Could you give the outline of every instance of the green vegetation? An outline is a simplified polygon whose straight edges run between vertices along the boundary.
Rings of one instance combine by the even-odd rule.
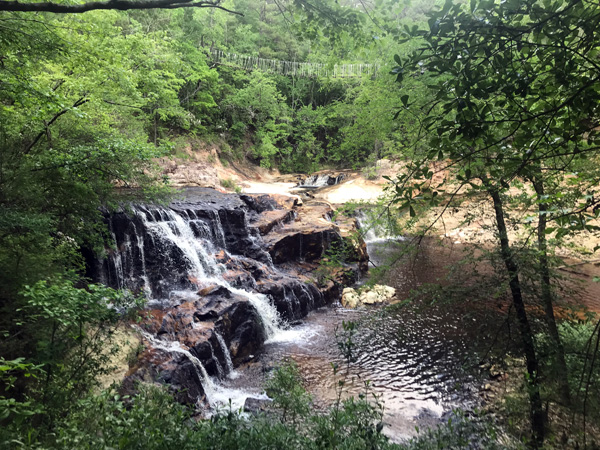
[[[598,108],[600,85],[596,55],[599,43],[594,30],[600,21],[600,11],[595,4],[583,1],[514,2],[498,3],[483,0],[464,5],[448,2],[429,18],[429,31],[409,30],[408,34],[421,39],[424,45],[407,58],[395,57],[398,64],[393,70],[401,84],[408,75],[424,72],[441,75],[429,86],[435,98],[435,108],[429,109],[421,127],[430,134],[428,151],[419,155],[396,181],[396,201],[413,210],[425,203],[444,204],[443,213],[457,194],[489,198],[494,212],[500,267],[511,297],[526,363],[533,447],[543,446],[547,423],[541,390],[546,383],[527,304],[538,300],[544,309],[545,331],[552,343],[551,358],[556,376],[558,402],[568,407],[572,401],[568,368],[553,306],[556,295],[552,272],[552,249],[566,236],[581,230],[590,231],[597,227],[589,222],[598,218],[597,211],[590,211],[597,182]],[[433,161],[442,161],[456,182],[449,199],[428,186]],[[510,238],[509,231],[511,210],[524,208],[533,209],[528,231],[537,239]],[[411,109],[412,95],[402,98],[404,108]],[[535,274],[526,273],[531,260],[535,266]],[[525,262],[524,254],[529,255],[529,263]]]
[[[312,449],[344,448],[353,449],[410,449],[461,448],[476,438],[483,448],[503,448],[493,443],[494,429],[475,420],[468,420],[459,416],[437,429],[424,432],[421,436],[402,446],[390,443],[381,432],[380,412],[364,398],[346,400],[334,409],[318,413],[309,408],[309,398],[300,383],[297,367],[291,363],[276,369],[270,386],[271,392],[286,392],[286,396],[275,393],[271,412],[254,415],[246,420],[235,411],[227,411],[216,414],[209,420],[194,421],[191,410],[175,402],[170,394],[155,386],[141,386],[139,394],[132,398],[123,398],[111,392],[81,400],[73,414],[61,421],[53,435],[46,436],[40,443],[30,436],[15,438],[7,448],[18,448],[79,449],[117,448],[124,450],[142,449],[147,450],[172,448],[193,449],[293,448]]]
[[[90,284],[85,278],[82,249],[106,252],[103,214],[132,199],[160,201],[169,197],[168,175],[156,164],[159,157],[178,154],[189,139],[219,142],[221,161],[247,159],[266,168],[308,173],[324,167],[362,169],[365,178],[377,177],[376,160],[383,158],[401,160],[407,167],[395,178],[377,218],[398,226],[399,215],[410,233],[421,238],[451,209],[471,200],[487,201],[493,213],[496,247],[478,259],[493,268],[495,282],[486,297],[508,297],[519,333],[519,353],[525,360],[525,387],[531,431],[527,445],[540,448],[556,439],[548,404],[571,416],[578,445],[590,447],[590,423],[599,421],[599,325],[558,319],[554,308],[561,294],[557,250],[578,233],[597,231],[600,133],[600,8],[589,0],[464,1],[307,1],[302,0],[197,2],[183,5],[167,0],[143,8],[124,2],[96,5],[84,14],[52,14],[56,12],[84,12],[90,5],[62,1],[57,4],[18,3],[10,0],[0,3],[0,436],[9,447],[90,448],[202,448],[202,443],[218,441],[222,447],[383,448],[390,445],[380,433],[381,410],[364,398],[337,401],[330,412],[314,414],[293,365],[279,369],[270,388],[279,414],[245,421],[232,413],[195,423],[189,411],[157,389],[142,389],[134,400],[93,394],[99,375],[107,371],[114,327],[143,302],[129,294]],[[210,58],[214,50],[268,59],[319,64],[377,64],[378,76],[343,78],[288,76],[218,64]],[[323,281],[346,260],[345,249],[333,246],[318,277]],[[425,449],[455,435],[452,425],[410,445]],[[451,174],[441,186],[431,186],[432,175],[443,170]],[[224,178],[221,186],[238,191],[234,181]],[[433,221],[422,222],[432,210]]]

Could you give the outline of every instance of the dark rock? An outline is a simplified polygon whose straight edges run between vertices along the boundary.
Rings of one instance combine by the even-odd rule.
[[[198,291],[198,295],[203,296],[221,296],[228,299],[232,295],[230,290],[223,286],[218,285],[214,285],[202,289]]]
[[[155,299],[163,299],[155,309],[148,312],[141,328],[165,341],[176,341],[199,360],[209,375],[220,377],[225,375],[227,350],[236,366],[261,354],[266,337],[261,318],[246,296],[236,294],[233,287],[265,295],[275,306],[283,318],[293,322],[303,317],[311,310],[338,299],[343,283],[355,280],[356,264],[339,270],[332,275],[334,280],[319,288],[309,279],[328,249],[345,238],[339,227],[331,221],[332,209],[326,202],[308,206],[299,206],[297,199],[288,196],[224,194],[210,189],[195,188],[184,190],[182,198],[166,207],[153,205],[138,205],[104,216],[113,240],[107,246],[107,257],[101,261],[89,251],[85,253],[89,276],[94,280],[116,288],[148,293]],[[170,384],[180,402],[195,403],[195,399],[203,397],[202,380],[194,361],[179,352],[156,350],[149,347],[126,378],[123,389],[132,390],[138,381]],[[232,289],[216,284],[200,287],[207,279],[195,279],[203,273],[222,278]],[[191,234],[207,253],[215,254],[215,259],[201,257],[202,252],[195,246],[181,245]],[[359,248],[354,256],[349,254],[348,261],[365,262]]]
[[[219,315],[217,311],[212,309],[205,312],[198,312],[194,313],[194,318],[198,321],[211,321],[216,319],[220,316]]]
[[[266,338],[262,322],[260,317],[250,303],[246,302],[239,302],[233,304],[226,310],[222,314],[220,318],[216,323],[216,326],[220,331],[231,352],[232,361],[237,364],[246,357],[251,354],[259,353],[262,349]]]
[[[259,214],[264,212],[273,210],[278,209],[278,205],[276,201],[269,195],[249,195],[241,194],[240,198],[251,210]]]
[[[244,411],[253,414],[258,414],[267,411],[272,402],[271,400],[263,399],[259,399],[251,397],[247,397],[244,406]]]

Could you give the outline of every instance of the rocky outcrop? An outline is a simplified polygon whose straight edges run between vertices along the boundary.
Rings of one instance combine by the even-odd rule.
[[[313,204],[297,209],[295,220],[286,227],[277,229],[263,238],[265,245],[265,249],[269,252],[274,263],[283,263],[291,261],[317,261],[333,243],[342,241],[342,236],[338,226],[331,220],[332,208],[326,204]]]
[[[209,189],[193,188],[184,190],[182,197],[167,207],[152,205],[133,205],[119,212],[106,216],[113,242],[104,259],[89,258],[89,276],[113,287],[144,293],[151,298],[152,309],[146,310],[142,328],[146,349],[128,375],[125,385],[131,388],[136,380],[152,380],[168,384],[175,390],[180,401],[192,403],[203,396],[204,376],[225,377],[233,365],[241,364],[262,350],[267,334],[268,325],[256,305],[266,303],[274,306],[282,320],[294,321],[305,316],[309,311],[339,298],[343,284],[354,280],[364,257],[359,246],[349,240],[348,223],[341,227],[332,221],[332,208],[326,204],[301,205],[297,198],[280,195],[248,195],[226,194]],[[321,259],[333,247],[342,243],[349,258],[347,263],[320,285],[315,273]]]

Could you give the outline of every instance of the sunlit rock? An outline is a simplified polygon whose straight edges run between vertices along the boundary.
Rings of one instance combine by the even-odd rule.
[[[341,303],[343,307],[350,308],[356,308],[360,302],[360,298],[358,294],[355,289],[351,288],[345,288],[342,293]]]
[[[364,304],[370,304],[383,303],[388,301],[395,296],[395,289],[389,286],[381,285],[375,285],[370,289],[362,292],[360,296],[360,302]]]
[[[344,307],[351,308],[355,308],[361,305],[368,305],[388,302],[390,300],[395,296],[395,289],[389,286],[381,285],[374,285],[373,287],[364,289],[360,294],[353,288],[346,288],[343,290],[341,302]]]

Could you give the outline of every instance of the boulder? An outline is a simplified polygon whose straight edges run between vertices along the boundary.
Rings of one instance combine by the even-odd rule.
[[[395,295],[395,290],[393,287],[382,285],[374,285],[373,287],[364,289],[360,294],[353,288],[345,288],[342,293],[341,304],[347,308],[355,308],[361,305],[369,305],[373,304],[384,303],[392,299]]]
[[[370,304],[383,303],[389,300],[395,296],[395,289],[389,286],[381,285],[374,285],[372,288],[362,292],[360,296],[360,302],[363,304]]]
[[[344,307],[349,308],[355,308],[359,305],[360,299],[358,294],[355,289],[351,288],[345,288],[342,293],[341,303]]]

